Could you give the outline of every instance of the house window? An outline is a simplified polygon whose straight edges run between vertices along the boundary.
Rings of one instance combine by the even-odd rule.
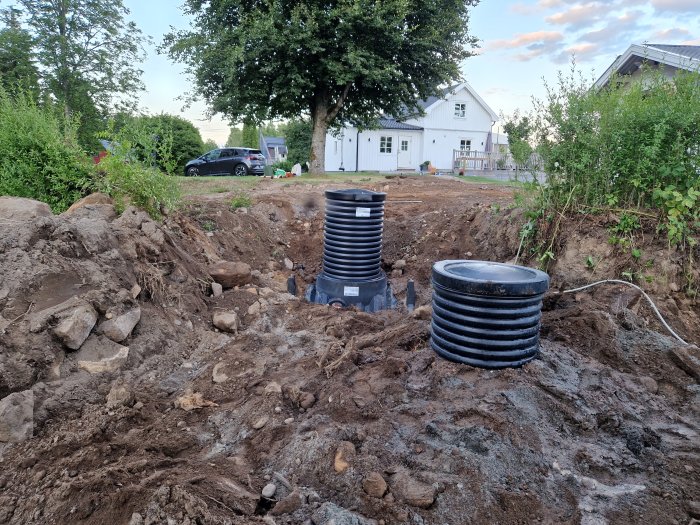
[[[457,118],[466,118],[466,103],[455,103],[454,108],[454,116]]]
[[[400,149],[404,152],[408,151],[408,145],[409,141],[407,140],[401,140]]]
[[[380,139],[380,153],[392,153],[392,137],[390,136],[381,136]]]
[[[471,147],[471,140],[467,139],[461,139],[460,142],[460,150],[463,151],[470,151]]]

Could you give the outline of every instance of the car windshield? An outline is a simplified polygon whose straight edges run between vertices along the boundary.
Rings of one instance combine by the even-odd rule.
[[[263,153],[259,150],[249,150],[248,154],[249,153],[251,155],[260,155]]]

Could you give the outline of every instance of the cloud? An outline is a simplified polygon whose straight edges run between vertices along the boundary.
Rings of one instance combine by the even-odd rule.
[[[688,40],[681,42],[681,45],[689,45],[700,46],[700,39],[694,39],[692,40]]]
[[[587,62],[597,57],[600,53],[600,47],[598,44],[588,43],[580,43],[567,47],[565,50],[554,57],[553,61],[558,64],[569,63],[573,55],[577,63]]]
[[[575,5],[566,11],[560,12],[545,18],[545,21],[554,25],[566,25],[571,28],[578,29],[589,26],[600,20],[608,10],[598,2],[592,2],[585,4],[579,4]]]
[[[688,37],[690,33],[687,29],[681,28],[668,28],[670,29],[661,30],[656,32],[652,35],[652,39],[660,41],[678,40],[682,38]]]
[[[657,12],[664,12],[669,11],[682,13],[689,12],[698,12],[698,0],[651,0],[651,4]]]
[[[553,31],[536,31],[534,32],[516,35],[516,37],[512,39],[495,40],[487,43],[486,48],[491,49],[513,49],[521,47],[527,47],[547,43],[559,42],[563,40],[564,36],[562,33]]]
[[[639,29],[637,22],[644,14],[640,11],[630,11],[612,20],[603,28],[585,33],[581,35],[580,40],[587,42],[607,43],[613,41],[618,42],[626,38],[625,36]]]

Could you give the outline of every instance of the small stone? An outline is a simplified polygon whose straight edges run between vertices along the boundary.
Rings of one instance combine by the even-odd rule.
[[[128,524],[129,525],[144,525],[144,520],[140,513],[134,512],[136,513],[133,513]]]
[[[97,314],[92,306],[86,304],[77,307],[70,312],[66,318],[62,320],[54,330],[54,334],[63,342],[66,347],[75,350],[79,349],[89,336],[97,320]]]
[[[300,397],[299,403],[302,408],[307,410],[315,404],[316,400],[315,396],[311,393],[303,393]]]
[[[284,260],[284,265],[287,270],[293,270],[294,268],[294,264],[290,259],[285,257]]]
[[[114,384],[107,395],[106,402],[106,406],[109,408],[114,408],[120,406],[132,406],[135,402],[135,397],[132,390],[128,386],[121,384]]]
[[[405,259],[401,259],[396,261],[395,261],[392,267],[396,270],[401,270],[405,268],[406,266],[406,261]]]
[[[271,511],[271,514],[276,515],[290,514],[301,508],[304,502],[304,497],[299,491],[293,491],[287,496],[279,501]]]
[[[138,297],[142,290],[141,286],[138,284],[134,284],[130,290],[130,294],[133,299],[135,299]]]
[[[387,490],[387,483],[379,472],[370,472],[364,479],[362,483],[363,490],[371,497],[382,498]]]
[[[430,320],[432,316],[432,307],[429,305],[424,305],[417,308],[410,314],[412,318],[416,319],[425,320]]]
[[[669,285],[669,289],[673,292],[677,292],[681,289],[680,288],[675,282],[671,282]]]
[[[391,477],[391,492],[400,500],[411,506],[422,508],[429,508],[433,503],[436,496],[436,490],[433,486],[421,482],[413,478],[408,474],[404,472],[399,472]]]
[[[292,417],[290,417],[284,420],[285,425],[286,424],[290,424],[294,422],[294,418]]]
[[[249,306],[249,307],[247,311],[248,314],[254,316],[260,314],[262,305],[258,302],[256,302]]]
[[[140,320],[141,316],[141,311],[139,307],[136,307],[119,316],[101,323],[100,330],[105,336],[115,342],[122,342],[129,336],[134,328]]]
[[[659,390],[658,384],[654,379],[648,376],[643,376],[639,378],[640,384],[647,390],[651,393],[654,394],[658,393],[658,388]]]
[[[274,412],[279,414],[280,413],[282,412],[282,408],[278,406],[277,405],[274,409]]]
[[[259,418],[252,424],[252,428],[256,430],[262,429],[267,423],[269,421],[269,417],[267,416],[263,416]]]
[[[224,289],[232,288],[250,283],[252,279],[250,266],[242,262],[236,262],[222,261],[212,265],[208,269],[209,274],[215,282],[221,284]]]
[[[334,468],[337,473],[344,473],[349,467],[356,454],[355,446],[352,442],[342,441],[336,450],[334,461]]]
[[[0,400],[0,442],[20,442],[31,438],[33,434],[34,395],[32,390],[25,390],[27,391],[13,393]]]
[[[176,426],[179,428],[182,428],[186,426],[186,422],[181,420],[180,422],[179,420]]]
[[[237,313],[233,311],[217,311],[213,316],[212,322],[214,326],[225,332],[237,334],[240,327],[239,317]]]
[[[690,473],[694,471],[694,468],[690,465],[686,464],[685,466],[684,464],[684,470],[685,468],[686,472]]]
[[[261,492],[262,496],[269,499],[273,497],[276,492],[277,488],[277,486],[273,483],[268,483],[268,484],[264,486]]]
[[[391,272],[391,277],[394,278],[398,278],[402,276],[403,274],[403,270],[399,269],[393,269]]]
[[[105,318],[109,320],[113,318],[114,316],[115,315],[111,312],[107,312],[105,315]]]
[[[280,394],[282,393],[282,389],[279,383],[273,381],[273,382],[268,383],[264,390],[265,394]]]
[[[222,362],[218,362],[214,367],[212,373],[212,379],[214,383],[222,383],[228,380],[230,378],[223,370],[226,364]]]
[[[223,289],[222,285],[216,282],[212,282],[211,284],[212,294],[214,297],[218,297],[222,295],[223,293]]]
[[[687,501],[685,505],[688,512],[691,517],[696,519],[700,519],[700,500],[695,501]]]
[[[144,404],[143,403],[139,401],[140,402],[136,402],[133,407],[136,410],[141,410],[144,406]]]
[[[466,251],[466,257],[468,258],[472,257],[473,253],[472,255],[472,252],[468,251],[467,253]]]
[[[582,485],[587,488],[591,490],[596,490],[598,485],[596,480],[592,478],[588,477],[583,477],[581,481]]]
[[[105,337],[92,335],[87,340],[76,355],[78,367],[90,373],[95,374],[105,372],[113,372],[120,369],[127,361],[129,353],[129,348],[116,343]]]

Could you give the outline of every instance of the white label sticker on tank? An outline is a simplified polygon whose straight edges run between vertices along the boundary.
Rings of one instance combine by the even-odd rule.
[[[359,296],[359,287],[355,287],[345,286],[344,289],[344,296],[352,297],[356,297]]]
[[[369,208],[359,207],[357,208],[356,209],[356,217],[370,217],[370,215],[371,209]]]

